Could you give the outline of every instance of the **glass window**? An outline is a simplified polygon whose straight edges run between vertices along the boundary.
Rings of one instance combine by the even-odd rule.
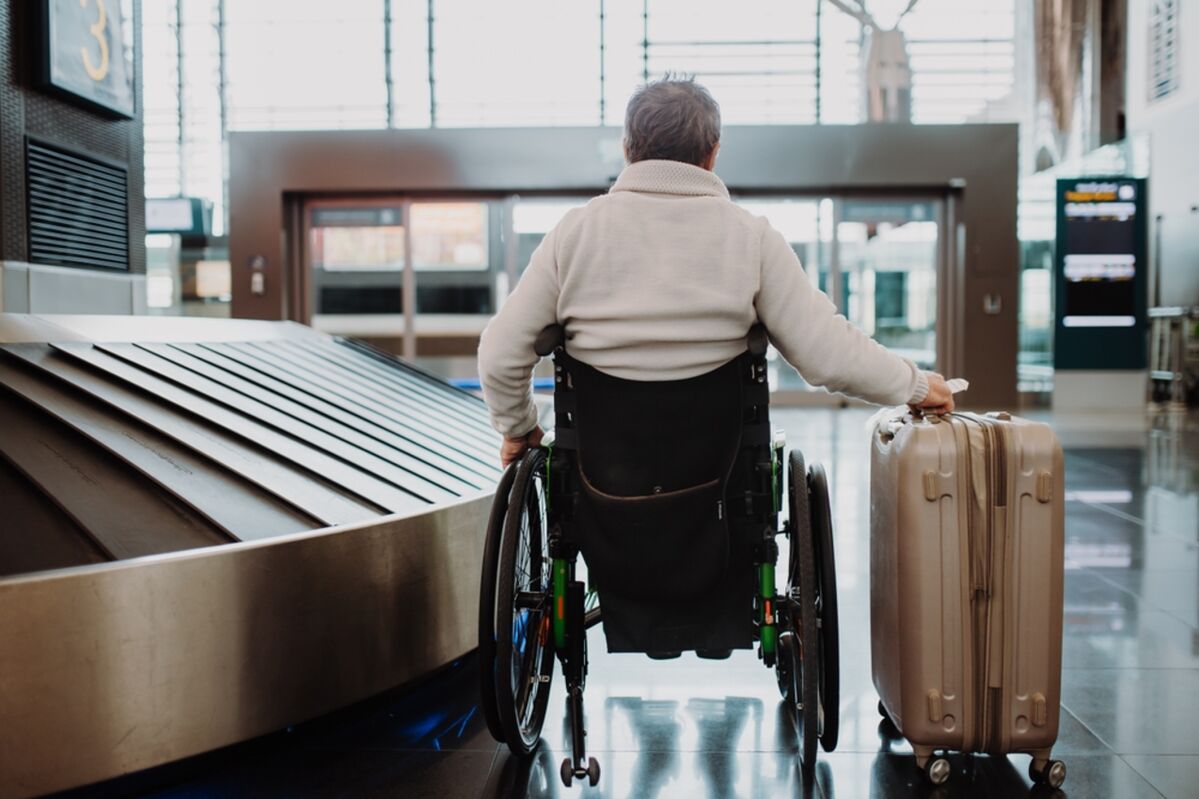
[[[720,104],[724,124],[810,123],[815,121],[816,89],[816,63],[815,2],[811,0],[746,0],[740,3],[698,4],[685,0],[656,0],[650,7],[647,36],[650,77],[659,77],[668,71],[692,74],[711,91]]]
[[[936,361],[936,297],[938,225],[933,204],[928,202],[847,200],[843,202],[843,220],[838,226],[842,292],[841,306],[850,320],[885,346],[910,358],[922,368],[933,369]]]
[[[439,2],[435,7],[431,48],[433,52],[437,126],[478,127],[513,125],[593,125],[599,123],[599,4],[551,0],[525,0],[519,3]]]
[[[601,20],[599,3],[529,0],[519,3],[381,0],[188,0],[142,3],[146,196],[198,196],[214,203],[213,233],[225,233],[225,130],[377,128],[388,127],[622,124],[627,98],[642,81],[671,71],[691,73],[713,90],[727,124],[854,123],[861,120],[860,24],[822,0],[750,0],[737,4],[698,4],[684,0],[605,3]],[[1003,118],[1015,81],[1015,0],[921,0],[902,21],[914,74],[913,120],[944,123]],[[910,0],[870,0],[868,6],[882,26],[893,25]]]
[[[517,271],[522,273],[527,266],[532,255],[546,234],[555,227],[570,210],[583,206],[587,200],[583,198],[524,199],[518,198],[512,203],[512,227],[515,238],[514,264]]]
[[[487,270],[490,262],[488,248],[488,205],[480,202],[462,203],[415,203],[410,208],[414,267],[418,270]]]
[[[372,227],[322,227],[313,229],[312,241],[314,265],[328,271],[396,271],[404,268],[404,226],[391,225]]]
[[[796,254],[809,277],[823,288],[827,282],[832,231],[831,222],[831,200],[808,198],[764,199],[746,199],[736,197],[737,204],[752,214],[766,218],[770,225],[784,237]],[[809,386],[795,370],[787,366],[774,348],[770,347],[767,354],[770,384],[773,390],[789,391],[796,390],[811,390]]]
[[[377,0],[339,0],[335,2],[297,2],[293,0],[224,0],[229,126],[231,130],[386,128],[386,70],[382,3]]]
[[[391,0],[390,72],[392,99],[392,126],[400,128],[424,128],[430,126],[430,92],[428,46],[428,0]]]
[[[989,104],[1007,97],[1014,89],[1014,3],[989,0],[921,0],[900,25],[906,34],[913,75],[913,121],[923,123],[961,123],[981,115]],[[906,5],[906,0],[871,3],[871,6]]]
[[[335,318],[350,315],[376,315],[395,316],[403,313],[403,273],[407,232],[401,206],[397,204],[366,204],[362,205],[323,205],[312,208],[308,238],[312,277],[314,310],[313,325],[326,332],[355,335],[358,329],[341,327]]]
[[[181,194],[180,178],[182,150],[180,146],[179,40],[177,34],[176,4],[150,3],[142,8],[143,114],[145,149],[145,192],[147,197],[169,197]]]

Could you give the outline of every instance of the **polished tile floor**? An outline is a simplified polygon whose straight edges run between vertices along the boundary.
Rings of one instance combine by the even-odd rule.
[[[564,797],[924,797],[1199,797],[1199,417],[1161,416],[1148,421],[1106,418],[1054,420],[1066,447],[1067,488],[1065,626],[1062,727],[1055,755],[1067,762],[1069,778],[1060,793],[1029,786],[1026,757],[954,756],[951,784],[935,791],[926,785],[905,744],[881,735],[870,671],[868,588],[868,470],[864,411],[778,410],[774,419],[788,430],[788,440],[828,466],[833,491],[842,627],[841,739],[836,753],[822,755],[813,784],[803,785],[796,763],[794,733],[780,707],[774,676],[748,651],[720,663],[689,657],[665,662],[605,653],[601,630],[593,630],[587,702],[590,750],[604,769],[599,787],[565,789],[556,774],[569,737],[561,721],[563,695],[560,674],[555,682],[541,751],[527,763],[511,756],[492,741],[475,705],[478,665],[471,656],[424,683],[258,742],[82,792],[87,795],[226,796]]]

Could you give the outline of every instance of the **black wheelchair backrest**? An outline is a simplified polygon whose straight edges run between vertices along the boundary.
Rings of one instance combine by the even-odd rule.
[[[556,427],[559,444],[578,450],[582,474],[596,489],[618,496],[643,496],[681,489],[714,480],[725,481],[742,440],[747,407],[760,405],[764,415],[766,400],[764,361],[767,337],[764,327],[756,324],[747,335],[747,351],[719,368],[688,379],[660,381],[639,381],[616,378],[572,358],[567,352],[563,325],[545,327],[534,344],[539,355],[554,354],[556,378]],[[757,403],[746,403],[747,387],[760,389]]]

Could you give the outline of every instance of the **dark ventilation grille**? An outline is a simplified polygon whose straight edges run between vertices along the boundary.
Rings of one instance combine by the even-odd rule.
[[[127,270],[129,265],[128,228],[128,191],[126,170],[46,146],[29,140],[27,146],[29,236],[30,261],[39,263]]]

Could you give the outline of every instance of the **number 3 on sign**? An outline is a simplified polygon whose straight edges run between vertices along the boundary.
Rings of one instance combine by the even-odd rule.
[[[100,61],[99,66],[94,66],[87,47],[81,47],[80,51],[84,67],[86,71],[93,81],[101,81],[106,77],[109,71],[109,50],[106,33],[107,15],[104,0],[95,0],[98,11],[98,18],[89,28],[90,35],[98,42],[100,54]],[[86,8],[90,0],[79,0],[81,8]]]

